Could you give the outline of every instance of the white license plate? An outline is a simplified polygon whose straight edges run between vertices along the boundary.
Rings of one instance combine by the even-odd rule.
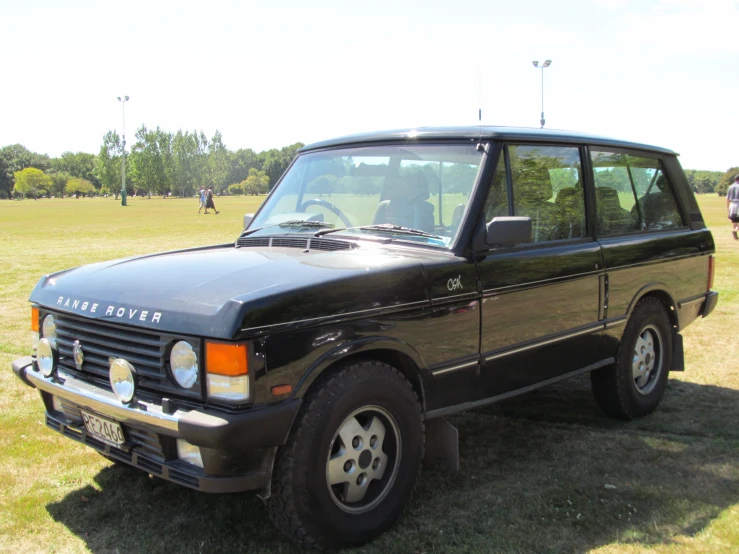
[[[101,417],[81,410],[82,417],[87,433],[91,435],[95,438],[101,441],[114,446],[119,446],[125,443],[125,437],[122,428],[119,423]]]

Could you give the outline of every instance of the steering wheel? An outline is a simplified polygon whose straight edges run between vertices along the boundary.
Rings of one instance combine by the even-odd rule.
[[[304,212],[307,207],[313,205],[318,205],[326,208],[332,212],[341,220],[345,227],[349,228],[353,226],[349,219],[347,217],[339,208],[327,201],[323,199],[319,198],[315,198],[307,200],[300,206],[299,211]]]

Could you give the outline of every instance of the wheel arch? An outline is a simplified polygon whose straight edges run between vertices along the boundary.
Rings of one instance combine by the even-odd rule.
[[[399,371],[409,382],[419,398],[423,413],[426,412],[426,387],[421,370],[425,365],[421,356],[413,347],[406,343],[397,339],[386,337],[372,337],[340,345],[320,357],[304,374],[297,385],[295,395],[301,397],[305,396],[311,389],[320,377],[356,360],[362,360],[372,359],[390,365]]]
[[[630,318],[635,308],[640,301],[648,297],[652,297],[658,300],[666,309],[670,323],[676,333],[680,330],[678,306],[668,288],[666,284],[662,283],[650,283],[638,291],[632,300],[628,308],[627,315],[627,319]]]

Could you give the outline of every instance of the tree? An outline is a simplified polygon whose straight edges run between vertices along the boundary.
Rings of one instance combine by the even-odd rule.
[[[13,190],[15,173],[29,167],[35,168],[45,172],[50,169],[50,160],[48,156],[44,154],[38,154],[30,151],[20,144],[14,144],[0,148],[0,198],[11,198]]]
[[[222,134],[217,130],[208,145],[208,159],[207,163],[208,177],[211,185],[215,191],[221,192],[225,189],[229,175],[229,160],[228,151],[222,141]]]
[[[172,156],[173,178],[174,187],[178,190],[181,196],[190,196],[196,191],[197,178],[195,174],[196,170],[196,158],[198,151],[198,138],[186,131],[178,130],[172,140]]]
[[[173,153],[172,147],[173,137],[172,133],[164,131],[157,127],[156,132],[156,139],[161,160],[163,177],[163,181],[158,190],[165,199],[167,194],[173,189],[175,184],[174,177],[175,173]]]
[[[50,176],[52,182],[51,186],[48,191],[50,195],[63,198],[65,194],[66,190],[66,186],[68,182],[71,177],[69,174],[61,172],[62,173],[52,173],[48,176]]]
[[[248,176],[251,168],[261,169],[260,161],[258,155],[251,149],[240,149],[235,152],[229,152],[228,158],[229,166],[229,174],[227,182],[234,183],[239,183],[245,180]]]
[[[86,196],[92,195],[95,191],[95,188],[91,182],[87,180],[79,178],[71,178],[67,183],[66,188],[67,194],[72,195],[79,197],[79,195]]]
[[[244,193],[244,189],[242,184],[240,183],[236,183],[238,184],[232,184],[228,186],[228,190],[230,194],[235,195],[240,195]]]
[[[724,196],[727,194],[728,188],[734,181],[734,177],[739,173],[739,167],[730,167],[724,174],[721,178],[718,184],[716,185],[715,190],[720,196]]]
[[[32,198],[36,199],[41,196],[45,195],[52,185],[52,179],[39,169],[33,168],[27,168],[14,173],[15,185],[15,192],[22,195],[27,198]]]
[[[284,147],[280,150],[274,149],[260,153],[259,156],[262,161],[262,165],[261,169],[268,175],[271,185],[274,185],[279,179],[290,164],[296,155],[298,150],[305,145],[302,143],[297,143]]]
[[[149,199],[153,190],[165,195],[168,186],[163,158],[161,154],[159,140],[162,133],[161,129],[150,130],[143,124],[136,132],[135,136],[137,141],[131,149],[130,160],[132,177],[136,186],[147,191]]]
[[[73,177],[84,179],[92,183],[97,189],[101,184],[96,175],[96,155],[82,152],[73,153],[68,151],[63,153],[60,158],[55,158],[51,160],[51,167],[54,172],[62,172],[67,173]]]
[[[249,171],[249,175],[242,185],[245,193],[256,195],[265,193],[269,191],[269,178],[265,172],[252,168]]]
[[[699,193],[707,193],[714,192],[714,191],[724,173],[722,172],[699,170],[685,170],[685,174],[693,190]]]
[[[101,193],[103,188],[115,192],[116,200],[121,186],[121,157],[123,150],[123,146],[120,136],[114,131],[108,131],[103,138],[103,143],[96,158],[95,171],[96,177],[101,184]]]

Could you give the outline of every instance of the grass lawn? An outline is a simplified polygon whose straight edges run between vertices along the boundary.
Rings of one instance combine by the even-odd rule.
[[[666,397],[656,413],[638,421],[624,423],[601,416],[591,397],[587,376],[489,407],[449,418],[460,430],[462,471],[454,474],[432,466],[425,468],[415,494],[399,525],[357,553],[615,552],[739,552],[739,370],[731,361],[739,357],[739,342],[732,339],[739,316],[732,311],[739,291],[739,242],[732,240],[723,199],[710,195],[699,197],[703,212],[713,230],[718,249],[715,287],[721,294],[716,312],[685,330],[686,372],[671,374]],[[111,258],[197,245],[232,242],[240,231],[243,214],[254,210],[263,197],[216,198],[220,215],[197,214],[197,200],[130,198],[126,209],[112,199],[0,201],[0,389],[0,552],[244,552],[289,553],[297,550],[273,528],[257,498],[246,495],[207,495],[191,491],[124,467],[115,466],[92,451],[45,428],[38,393],[20,384],[9,369],[12,359],[30,353],[28,295],[41,274]]]

